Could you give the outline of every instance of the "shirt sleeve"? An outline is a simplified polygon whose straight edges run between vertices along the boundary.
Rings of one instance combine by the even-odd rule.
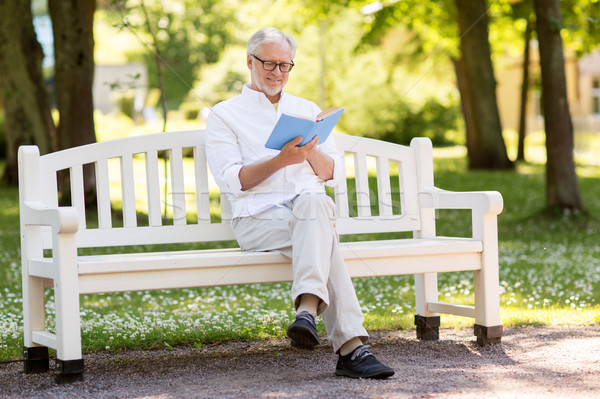
[[[207,119],[206,132],[206,151],[209,167],[215,180],[222,192],[232,194],[235,196],[241,195],[242,191],[241,183],[239,179],[239,173],[243,165],[243,160],[236,136],[233,130],[218,113],[213,109],[210,113]]]
[[[334,169],[333,178],[324,183],[328,186],[334,186],[340,182],[345,178],[345,165],[344,154],[337,149],[332,133],[327,139],[324,143],[319,146],[320,151],[332,158],[334,162]]]

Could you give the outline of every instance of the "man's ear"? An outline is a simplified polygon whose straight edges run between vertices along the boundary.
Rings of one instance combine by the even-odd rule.
[[[248,54],[247,57],[247,63],[248,69],[252,70],[252,56]]]

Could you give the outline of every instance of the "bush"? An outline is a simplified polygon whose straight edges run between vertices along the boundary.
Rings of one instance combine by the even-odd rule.
[[[186,120],[197,120],[201,109],[202,108],[202,104],[201,103],[189,102],[186,102],[182,103],[179,109],[181,113],[183,118]]]
[[[383,128],[376,137],[391,142],[402,144],[409,144],[412,137],[427,137],[431,139],[434,145],[441,146],[453,144],[457,144],[455,134],[458,128],[458,124],[460,116],[460,110],[457,104],[445,105],[432,98],[425,102],[421,108],[414,112],[408,106],[404,105],[397,106],[392,109],[388,118],[381,126]]]

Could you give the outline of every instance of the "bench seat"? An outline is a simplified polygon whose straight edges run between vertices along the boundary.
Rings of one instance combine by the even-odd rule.
[[[242,251],[236,248],[218,249],[78,256],[79,294],[224,285],[292,281],[291,263],[287,257],[277,252],[260,252]],[[438,237],[434,239],[408,239],[350,242],[341,243],[341,249],[352,278],[429,272],[434,273],[463,270],[477,270],[481,268],[482,242],[476,240]],[[29,275],[53,279],[51,258],[30,259]]]

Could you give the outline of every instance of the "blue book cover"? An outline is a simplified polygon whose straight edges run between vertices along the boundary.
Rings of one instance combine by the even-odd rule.
[[[332,107],[322,112],[315,119],[311,118],[283,113],[280,117],[265,145],[266,148],[280,150],[288,142],[299,136],[304,138],[298,146],[304,145],[311,141],[315,136],[319,136],[319,144],[322,144],[328,137],[346,108]]]

